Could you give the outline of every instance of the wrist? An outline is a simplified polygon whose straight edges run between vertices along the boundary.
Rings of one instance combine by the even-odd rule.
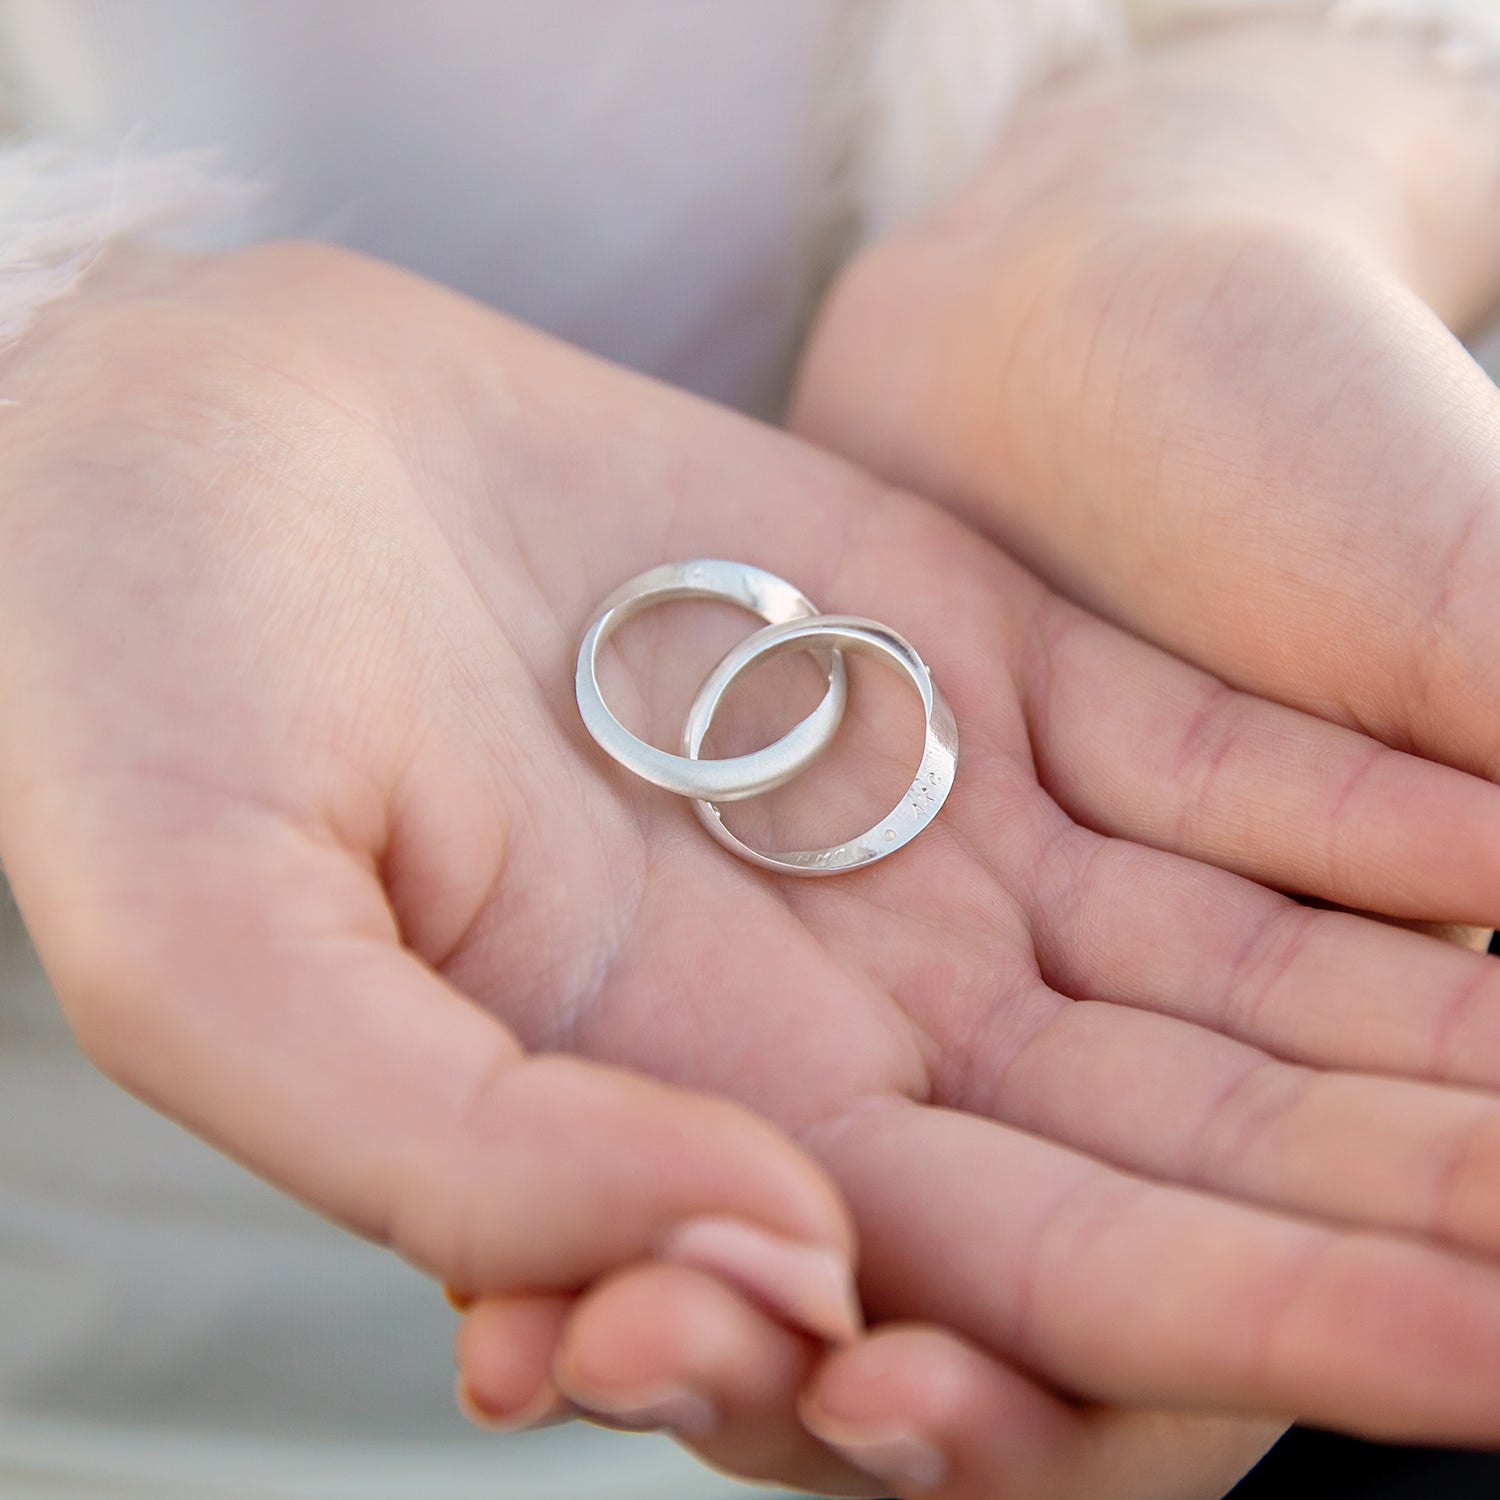
[[[868,248],[836,281],[811,333],[794,393],[790,419],[799,430],[885,476],[990,520],[1003,510],[1006,542],[1029,561],[1091,546],[1088,537],[1042,539],[1065,524],[1059,516],[1025,516],[1016,495],[1044,492],[1063,454],[1046,447],[1090,399],[1108,405],[1123,366],[1153,349],[1159,361],[1241,365],[1269,342],[1301,339],[1308,324],[1351,322],[1422,298],[1456,329],[1471,327],[1494,306],[1500,262],[1500,113],[1480,87],[1434,78],[1389,38],[1354,37],[1286,19],[1188,33],[1124,66],[1098,66],[1052,86],[1024,108],[987,170],[936,214]],[[1388,119],[1369,124],[1372,97]],[[1426,141],[1428,185],[1419,170]]]
[[[1389,33],[1353,34],[1326,27],[1317,17],[1281,16],[1185,31],[1124,63],[1096,67],[1061,80],[1023,110],[984,174],[918,233],[988,238],[1003,253],[1024,242],[1069,244],[1092,238],[1242,224],[1341,245],[1395,272],[1457,329],[1472,325],[1500,302],[1500,92],[1445,70]]]

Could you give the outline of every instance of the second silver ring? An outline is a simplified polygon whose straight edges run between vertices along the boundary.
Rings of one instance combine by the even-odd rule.
[[[820,849],[768,852],[748,845],[726,826],[712,798],[696,799],[693,805],[701,823],[715,839],[742,859],[768,870],[796,876],[822,876],[863,868],[904,847],[932,822],[951,792],[957,767],[958,739],[954,715],[920,656],[901,635],[878,622],[858,617],[821,615],[765,626],[730,650],[705,680],[689,711],[682,740],[688,756],[697,755],[722,700],[734,683],[762,660],[789,651],[813,651],[837,648],[873,657],[905,677],[920,697],[925,715],[924,750],[912,782],[900,800],[878,823],[853,839]]]

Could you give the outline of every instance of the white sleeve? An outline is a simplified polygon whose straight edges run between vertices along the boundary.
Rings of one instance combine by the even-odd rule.
[[[841,66],[832,91],[843,149],[839,164],[848,250],[936,206],[976,171],[1020,100],[1063,68],[1091,56],[1119,54],[1187,23],[1281,13],[1319,15],[1338,28],[1394,30],[1431,55],[1434,64],[1460,74],[1474,74],[1500,91],[1500,0],[942,0],[874,0],[846,4],[844,34],[837,38]]]
[[[1133,31],[1143,38],[1169,31],[1177,25],[1210,19],[1299,12],[1323,15],[1333,26],[1354,30],[1391,30],[1407,37],[1415,44],[1429,49],[1438,64],[1460,72],[1474,72],[1500,84],[1500,0],[1122,0]]]
[[[183,249],[202,249],[235,238],[231,226],[259,194],[260,186],[219,171],[211,152],[186,150],[140,153],[126,147],[111,155],[65,143],[16,137],[0,143],[0,351],[17,341],[42,307],[77,287],[111,241],[123,238],[151,240]]]
[[[1117,0],[845,0],[832,50],[836,68],[828,93],[833,125],[830,131],[850,246],[869,241],[936,206],[977,169],[1019,101],[1062,68],[1087,57],[1125,48],[1129,32]]]

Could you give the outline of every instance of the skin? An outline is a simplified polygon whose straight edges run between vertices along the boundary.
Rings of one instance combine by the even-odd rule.
[[[597,362],[392,268],[324,248],[280,245],[206,261],[123,260],[50,316],[4,370],[0,476],[0,856],[79,1042],[109,1075],[308,1203],[474,1298],[458,1346],[472,1406],[528,1418],[576,1405],[625,1424],[686,1385],[712,1413],[684,1438],[714,1463],[830,1492],[1206,1497],[1228,1487],[1292,1413],[1368,1434],[1493,1442],[1500,1433],[1500,1228],[1489,1189],[1500,1144],[1500,1023],[1490,962],[1425,936],[1288,900],[1270,886],[1407,915],[1493,923],[1500,878],[1500,789],[1320,719],[1239,693],[1066,602],[952,515],[805,444]],[[718,554],[758,562],[797,581],[826,609],[877,614],[919,644],[961,725],[961,775],[938,823],[895,859],[835,881],[768,879],[710,842],[680,803],[616,770],[585,737],[571,697],[574,644],[596,600],[659,559]],[[775,798],[757,836],[789,841],[872,820],[910,775],[916,725],[893,677],[856,671],[852,721],[826,766]],[[775,1302],[775,1288],[681,1249],[683,1226],[727,1217],[834,1262],[856,1253],[871,1336]],[[660,611],[622,632],[608,690],[631,722],[666,741],[694,684],[744,619]],[[1128,772],[1085,827],[1046,791],[1039,770],[1090,745]],[[731,730],[764,740],[778,695],[818,691],[796,664]],[[1244,875],[1214,867],[1225,825]]]
[[[1286,24],[1210,30],[1158,51],[1137,67],[1092,72],[1037,99],[985,171],[959,199],[855,261],[832,292],[807,354],[792,423],[802,432],[946,503],[1073,597],[1226,681],[1492,779],[1500,770],[1494,594],[1500,395],[1452,334],[1482,322],[1500,299],[1500,95],[1480,91],[1380,38],[1337,38]],[[1092,819],[1101,789],[1081,751],[1045,769],[1048,786],[1077,816]],[[1233,829],[1222,828],[1214,857],[1235,864]]]

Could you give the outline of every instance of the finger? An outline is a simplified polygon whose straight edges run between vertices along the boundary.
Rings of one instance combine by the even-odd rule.
[[[843,1462],[807,1433],[796,1413],[795,1402],[823,1347],[780,1324],[714,1277],[687,1268],[647,1264],[618,1272],[581,1297],[562,1334],[553,1370],[558,1387],[576,1406],[612,1425],[634,1430],[667,1429],[709,1462],[732,1473],[831,1494],[874,1495],[880,1492],[870,1476]]]
[[[1204,1417],[1081,1406],[1062,1399],[943,1330],[897,1325],[876,1330],[868,1337],[831,1354],[819,1367],[799,1407],[805,1424],[828,1443],[886,1480],[901,1496],[948,1500],[1216,1500],[1265,1453],[1286,1424],[1276,1421]]]
[[[488,1297],[473,1302],[460,1323],[453,1342],[456,1369],[455,1396],[461,1411],[477,1425],[499,1431],[517,1431],[558,1421],[575,1411],[558,1390],[551,1375],[555,1353],[574,1300],[569,1296]]]
[[[899,1101],[830,1125],[818,1142],[855,1211],[862,1235],[865,1301],[873,1317],[914,1319],[950,1328],[1071,1395],[1116,1405],[1207,1411],[1279,1413],[1379,1438],[1488,1443],[1500,1438],[1500,1272],[1456,1254],[1370,1232],[1347,1232],[1131,1176],[1024,1132],[959,1113]]]
[[[1473,952],[1484,953],[1489,951],[1495,930],[1490,927],[1448,923],[1395,919],[1380,913],[1356,909],[1353,914],[1381,922],[1389,922],[1408,930]],[[1306,896],[1298,896],[1298,901],[1305,905],[1324,906],[1324,904]],[[1352,908],[1330,904],[1324,909],[1348,911]]]
[[[1500,1209],[1493,1186],[1500,1177],[1500,1099],[1489,1093],[1382,1076],[1318,1070],[1284,1063],[1246,1044],[1178,1019],[1122,1006],[1037,994],[1025,1006],[1037,1019],[1029,1034],[1005,1060],[971,1069],[972,1092],[955,1103],[1138,1173],[1335,1223],[1403,1232],[1493,1256],[1500,1253]]]
[[[1346,912],[1378,922],[1393,925],[1407,931],[1435,938],[1442,942],[1474,952],[1488,952],[1496,929],[1491,927],[1442,922],[1395,918],[1383,913],[1352,908],[1305,895],[1296,895],[1299,904],[1321,909]]]
[[[1500,787],[1400,752],[1356,732],[1225,687],[1217,680],[1059,601],[1039,613],[1035,641],[1024,671],[1038,778],[1073,818],[1095,829],[1215,864],[1274,887],[1400,918],[1495,924],[1500,911]]]
[[[1232,875],[1127,842],[1076,830],[1054,839],[1048,858],[1024,889],[1044,979],[1054,988],[1079,999],[1108,1000],[1171,1014],[1209,1026],[1284,1059],[1325,1067],[1500,1087],[1500,966],[1493,957],[1347,913],[1307,908]]]
[[[849,1281],[850,1231],[837,1195],[813,1164],[765,1122],[738,1106],[572,1057],[526,1056],[505,1028],[403,948],[374,873],[329,843],[264,812],[223,813],[198,832],[183,832],[158,862],[149,891],[133,903],[91,901],[77,888],[52,971],[87,1051],[118,1081],[329,1216],[392,1247],[461,1292],[576,1289],[618,1264],[643,1258],[701,1220],[739,1230],[732,1275],[747,1279],[789,1319],[842,1338],[858,1324]]]

